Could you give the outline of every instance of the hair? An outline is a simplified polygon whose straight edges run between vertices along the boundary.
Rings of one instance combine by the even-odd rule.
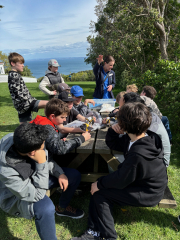
[[[117,120],[118,118],[118,123],[122,130],[128,133],[134,134],[137,136],[138,136],[147,131],[147,130],[151,124],[152,118],[151,114],[149,110],[145,105],[141,103],[136,102],[134,103],[127,103],[123,105],[120,109],[118,113]]]
[[[157,92],[154,87],[150,86],[145,86],[144,85],[143,90],[146,94],[146,96],[152,99],[154,99],[155,95],[156,97]]]
[[[145,105],[145,103],[143,99],[141,98],[139,94],[132,92],[128,93],[127,92],[124,96],[124,101],[125,103],[132,102],[137,102],[141,103]]]
[[[108,56],[105,56],[104,60],[104,64],[105,62],[108,63],[112,61],[115,62],[115,59],[110,55],[106,55]]]
[[[127,85],[126,90],[130,89],[131,91],[132,92],[136,92],[134,93],[138,92],[138,89],[136,85],[134,84],[130,85]]]
[[[25,154],[41,148],[41,146],[48,136],[48,131],[46,128],[46,126],[41,125],[37,125],[33,123],[24,123],[20,125],[15,129],[15,130],[13,139],[16,150],[17,150],[21,153],[23,153]]]
[[[125,91],[121,91],[123,92],[119,92],[116,97],[116,101],[119,105],[120,98],[124,96],[126,93]]]
[[[46,105],[45,112],[47,117],[48,117],[52,114],[56,115],[55,116],[55,117],[61,115],[61,114],[65,114],[69,115],[70,111],[66,103],[59,99],[54,98],[50,100]]]
[[[25,62],[23,56],[22,56],[19,54],[15,52],[11,53],[10,53],[8,57],[9,62],[12,67],[11,62],[16,63],[18,62],[23,63]]]

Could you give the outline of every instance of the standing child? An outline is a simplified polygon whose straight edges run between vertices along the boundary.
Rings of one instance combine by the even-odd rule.
[[[48,62],[48,70],[47,70],[45,75],[43,79],[42,80],[39,85],[39,89],[46,94],[50,96],[49,97],[50,99],[56,96],[58,98],[59,93],[58,92],[58,87],[60,83],[64,83],[64,80],[61,75],[58,71],[58,67],[60,66],[57,61],[58,60],[52,59]]]
[[[12,66],[11,71],[9,71],[8,78],[8,85],[9,89],[15,109],[18,111],[19,121],[21,123],[25,122],[30,121],[32,120],[31,111],[36,112],[38,112],[38,109],[42,108],[46,108],[45,107],[48,101],[42,100],[37,100],[36,98],[32,97],[28,89],[25,84],[23,79],[20,73],[18,72],[23,72],[24,62],[24,58],[19,54],[15,52],[11,53],[10,53],[8,57],[10,65]]]

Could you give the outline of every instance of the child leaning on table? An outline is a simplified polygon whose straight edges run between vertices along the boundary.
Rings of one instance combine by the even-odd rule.
[[[36,98],[32,97],[28,89],[25,84],[23,79],[20,73],[18,72],[23,72],[24,62],[25,62],[23,57],[19,54],[15,52],[11,53],[10,53],[8,57],[11,68],[8,75],[8,85],[12,100],[15,108],[18,112],[19,120],[20,123],[26,122],[32,120],[31,111],[36,112],[41,108],[45,108],[46,105],[48,101],[42,100],[37,100]]]
[[[70,240],[75,240],[110,239],[114,240],[117,239],[117,234],[114,227],[113,210],[114,203],[120,206],[151,207],[157,205],[162,199],[168,181],[166,167],[163,160],[163,148],[161,140],[159,136],[151,131],[147,130],[151,123],[151,115],[148,108],[141,103],[127,103],[119,109],[118,118],[118,122],[120,127],[126,134],[121,137],[111,128],[109,128],[106,137],[106,144],[111,149],[124,152],[125,159],[123,163],[119,164],[118,170],[106,176],[101,177],[91,185],[91,196],[89,208],[88,227],[86,232],[80,237],[75,237]]]

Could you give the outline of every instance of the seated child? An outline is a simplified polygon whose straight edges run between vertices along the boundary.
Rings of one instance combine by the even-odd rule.
[[[156,104],[153,100],[157,93],[154,87],[150,86],[145,86],[143,89],[143,90],[140,95],[141,97],[145,102],[145,103],[147,106],[152,108],[153,112],[155,112],[162,121],[165,127],[169,137],[170,143],[172,142],[172,134],[170,128],[169,120],[168,120],[167,116],[162,116],[162,114]]]
[[[39,125],[46,125],[46,129],[47,129],[49,133],[48,136],[45,141],[47,150],[51,153],[57,155],[63,155],[71,151],[75,148],[79,147],[82,143],[90,139],[91,135],[87,132],[84,133],[79,137],[66,141],[61,140],[61,136],[59,133],[58,126],[62,124],[66,119],[70,112],[69,108],[67,106],[64,102],[59,99],[51,99],[46,106],[45,112],[47,117],[43,117],[38,115],[35,119],[30,122]]]
[[[121,129],[127,133],[120,138],[119,135],[110,127],[106,136],[106,143],[108,147],[115,150],[124,152],[125,159],[123,163],[119,164],[118,170],[106,176],[101,177],[91,185],[91,196],[89,208],[88,227],[84,235],[72,238],[71,240],[96,239],[117,239],[117,235],[114,226],[114,220],[112,214],[114,204],[121,206],[152,207],[158,204],[162,198],[168,181],[166,168],[163,159],[163,148],[161,140],[158,135],[148,130],[147,130],[151,123],[151,115],[148,108],[144,105],[140,103],[127,103],[119,110],[118,117],[118,122]]]
[[[28,89],[25,84],[23,79],[20,73],[18,72],[23,72],[24,63],[24,59],[20,54],[13,52],[14,53],[10,53],[8,57],[11,68],[8,75],[8,85],[12,100],[15,108],[18,112],[19,122],[21,123],[25,122],[30,121],[32,120],[31,111],[36,112],[41,108],[45,108],[46,105],[48,101],[42,100],[37,100],[36,98],[32,97]]]
[[[58,127],[59,131],[62,133],[83,132],[85,132],[79,128],[64,127],[64,125],[65,125],[72,122],[73,121],[78,120],[84,122],[86,121],[86,118],[80,114],[79,113],[77,110],[73,109],[73,103],[75,100],[70,93],[68,93],[64,91],[65,92],[60,93],[58,97],[60,99],[64,102],[67,103],[69,110],[70,108],[70,112],[69,117],[68,115],[65,122],[64,120],[64,124],[60,124]],[[95,119],[97,118],[93,117],[95,121],[97,120]]]
[[[84,97],[83,90],[80,86],[76,85],[75,85],[71,87],[71,93],[73,98],[75,99],[73,103],[73,109],[77,110],[82,116],[86,116],[88,114],[92,112],[88,107],[87,105],[88,103],[92,103],[94,106],[95,104],[94,100],[90,99],[86,99],[83,104],[82,99]]]
[[[50,96],[49,97],[50,99],[56,96],[57,99],[59,94],[58,89],[59,91],[58,86],[60,83],[64,83],[64,80],[61,75],[58,71],[58,67],[60,66],[57,61],[58,60],[52,59],[48,62],[48,70],[47,70],[45,75],[43,79],[42,80],[39,85],[39,89],[46,94]]]
[[[127,85],[126,90],[127,93],[131,92],[135,92],[136,94],[138,91],[138,89],[136,85],[134,84],[130,85]]]
[[[74,209],[69,205],[71,199],[81,180],[81,175],[76,169],[68,168],[62,168],[55,163],[45,148],[44,142],[48,136],[49,133],[45,126],[27,123],[23,123],[17,127],[14,133],[8,134],[1,139],[0,144],[0,189],[1,193],[0,202],[0,207],[2,210],[15,217],[21,217],[29,219],[35,219],[36,228],[40,238],[44,240],[57,240],[56,233],[54,212],[61,217],[66,216],[75,219],[83,217],[84,213],[82,210]],[[56,208],[50,198],[46,196],[47,189],[51,189],[55,187],[60,187],[63,191],[60,197],[59,202]]]
[[[116,97],[116,103],[119,104],[120,104],[120,100],[124,95],[125,94],[127,93],[124,91],[120,92],[119,92]],[[118,107],[114,109],[109,115],[109,117],[113,117],[118,114],[116,113],[118,112],[120,107]]]

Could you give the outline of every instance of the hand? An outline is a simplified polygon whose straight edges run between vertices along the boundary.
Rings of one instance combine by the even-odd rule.
[[[66,141],[66,138],[63,138],[60,140],[65,141]]]
[[[57,93],[57,91],[55,89],[53,92],[53,95],[56,95]]]
[[[35,161],[40,164],[46,162],[46,154],[44,150],[45,149],[38,149],[40,150],[35,150],[27,154],[29,157]]]
[[[122,131],[118,123],[117,123],[113,125],[112,124],[112,128],[116,133],[120,134],[124,134],[124,131]]]
[[[95,58],[98,60],[98,64],[99,64],[104,61],[103,59],[103,55],[99,55],[98,58]]]
[[[114,111],[113,109],[113,113],[115,113],[119,111],[119,109],[115,109]]]
[[[97,181],[91,184],[91,191],[90,191],[92,195],[96,192],[100,190],[98,189],[97,185]]]
[[[81,135],[84,136],[85,140],[86,141],[90,139],[91,138],[91,134],[88,132],[86,132]]]
[[[94,100],[90,99],[86,99],[84,102],[84,105],[88,106],[86,105],[89,103],[93,104],[94,107],[95,105],[95,104]]]
[[[107,91],[110,92],[112,89],[112,85],[110,85],[107,87]]]
[[[66,190],[68,187],[68,179],[65,174],[61,174],[58,179],[61,189],[63,189],[63,191],[67,191]]]

